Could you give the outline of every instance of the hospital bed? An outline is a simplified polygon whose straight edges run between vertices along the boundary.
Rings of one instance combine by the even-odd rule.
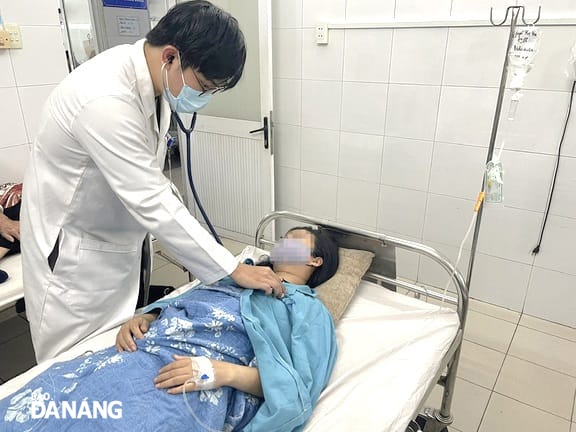
[[[467,288],[461,275],[450,262],[433,249],[421,244],[289,212],[274,212],[262,219],[256,233],[255,246],[264,250],[274,244],[263,236],[271,224],[285,218],[292,223],[320,226],[332,232],[341,247],[373,251],[375,256],[349,307],[336,328],[339,348],[338,358],[331,379],[321,395],[314,412],[303,431],[308,432],[360,431],[413,432],[421,430],[428,432],[447,431],[447,426],[452,423],[451,406],[468,303]],[[456,310],[427,303],[396,291],[410,292],[439,300],[444,296],[427,287],[396,278],[395,259],[396,247],[427,256],[444,268],[456,287],[457,297],[446,296],[444,302],[456,305]],[[86,355],[114,344],[118,329],[113,329],[78,344],[51,361],[36,366],[0,387],[0,399],[14,392],[53,363]],[[436,409],[422,407],[436,384],[445,387],[441,407]],[[196,284],[192,281],[166,296],[173,297],[192,288]]]
[[[0,285],[0,310],[1,310],[13,305],[16,301],[24,297],[24,293],[22,277],[21,255],[20,253],[4,257],[0,262],[0,268],[8,273],[9,279]]]

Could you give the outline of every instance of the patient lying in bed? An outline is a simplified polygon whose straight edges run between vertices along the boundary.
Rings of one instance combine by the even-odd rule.
[[[18,391],[0,402],[1,430],[88,430],[253,431],[291,431],[299,428],[307,421],[322,390],[328,381],[336,358],[336,340],[333,323],[327,311],[311,289],[333,276],[338,266],[338,247],[324,232],[297,227],[287,233],[288,243],[300,246],[298,258],[291,257],[290,245],[278,251],[272,268],[285,281],[286,295],[281,299],[267,296],[262,291],[242,290],[228,277],[211,286],[200,285],[175,298],[157,302],[146,308],[144,315],[137,316],[123,325],[117,337],[116,346],[69,361],[55,364]],[[201,362],[197,357],[205,357],[212,371],[195,382]],[[211,378],[209,388],[202,390],[203,378]],[[307,257],[302,260],[302,250],[308,251]]]

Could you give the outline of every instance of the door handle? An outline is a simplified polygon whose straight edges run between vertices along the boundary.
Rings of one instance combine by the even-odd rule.
[[[253,130],[248,133],[252,134],[262,132],[264,133],[264,148],[267,149],[269,148],[269,129],[268,118],[266,115],[263,119],[263,127]]]

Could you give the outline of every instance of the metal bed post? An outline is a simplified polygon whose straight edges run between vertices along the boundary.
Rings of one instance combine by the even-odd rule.
[[[320,226],[340,236],[337,240],[345,240],[345,247],[349,247],[374,251],[375,257],[372,265],[365,275],[365,279],[369,279],[381,284],[402,287],[418,294],[424,294],[431,298],[457,305],[457,312],[459,319],[459,329],[450,347],[444,357],[435,378],[431,383],[421,403],[420,409],[436,383],[444,387],[442,403],[440,409],[427,409],[416,419],[422,422],[418,427],[423,427],[425,432],[437,432],[446,431],[448,426],[452,423],[451,407],[465,324],[467,316],[468,302],[468,287],[462,275],[451,262],[434,249],[422,244],[369,231],[353,228],[339,224],[287,211],[276,211],[267,215],[260,221],[255,237],[255,246],[273,245],[274,242],[263,238],[265,228],[273,221],[284,218],[312,225]],[[457,298],[446,296],[431,290],[424,286],[397,279],[394,268],[392,277],[381,273],[383,267],[378,259],[390,246],[397,247],[426,256],[442,266],[450,275],[456,288]],[[441,374],[447,366],[447,371],[446,375]]]

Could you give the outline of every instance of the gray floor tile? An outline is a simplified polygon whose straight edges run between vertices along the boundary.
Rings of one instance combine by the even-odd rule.
[[[15,338],[29,331],[29,326],[27,322],[23,319],[17,316],[16,316],[0,323],[0,344],[3,344],[10,340]]]
[[[34,366],[36,363],[30,333],[27,332],[7,342],[0,347],[0,378],[6,381]]]

